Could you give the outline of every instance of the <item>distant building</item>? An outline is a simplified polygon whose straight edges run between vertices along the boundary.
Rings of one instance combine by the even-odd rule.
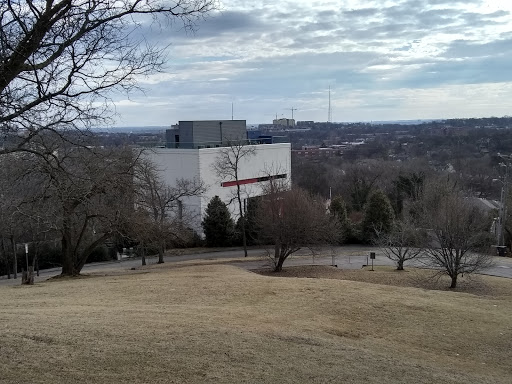
[[[245,199],[262,195],[264,186],[269,177],[283,179],[291,182],[291,143],[283,142],[286,138],[267,135],[263,136],[254,131],[250,133],[252,140],[247,139],[247,133],[244,120],[212,120],[210,121],[180,121],[178,125],[167,131],[167,143],[166,148],[156,148],[147,155],[156,165],[164,182],[172,187],[178,179],[201,179],[205,184],[208,190],[200,197],[189,197],[180,202],[184,211],[194,218],[192,225],[193,229],[202,234],[201,222],[204,216],[205,210],[212,197],[216,195],[227,204],[234,218],[238,217],[238,208],[233,198],[237,185],[236,180],[219,180],[212,167],[218,157],[227,147],[230,141],[243,142],[254,149],[254,155],[243,158],[239,165],[238,185],[243,185]]]
[[[246,120],[205,120],[203,121],[181,121],[170,129],[166,130],[166,148],[211,148],[223,146],[229,143],[247,139]]]
[[[273,125],[278,126],[289,128],[290,127],[295,127],[295,120],[293,119],[282,118],[278,119],[274,119],[273,121]]]
[[[343,151],[340,147],[334,148],[331,147],[327,148],[321,148],[314,146],[305,146],[298,150],[292,150],[292,156],[299,158],[318,160],[339,156],[343,155]]]
[[[192,226],[198,233],[202,233],[201,222],[204,217],[205,210],[212,197],[216,195],[227,204],[234,218],[238,216],[237,202],[233,199],[237,184],[236,180],[219,180],[212,167],[224,147],[215,148],[192,148],[188,149],[162,148],[156,148],[148,155],[158,168],[164,182],[169,185],[175,185],[177,179],[181,178],[202,180],[208,188],[202,197],[192,197],[184,198],[181,202],[183,209],[187,211],[189,216],[195,217]],[[286,143],[268,144],[251,145],[255,151],[253,156],[243,158],[239,166],[239,183],[244,189],[244,200],[262,195],[264,186],[269,177],[286,179],[289,183],[291,179],[291,144]]]

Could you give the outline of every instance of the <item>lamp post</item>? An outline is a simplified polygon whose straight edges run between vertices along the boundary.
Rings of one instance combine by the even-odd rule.
[[[505,233],[505,225],[507,214],[507,207],[508,185],[508,174],[510,163],[512,158],[509,154],[508,156],[499,154],[498,152],[498,156],[506,162],[499,164],[505,167],[505,174],[503,182],[502,180],[501,197],[500,195],[501,204],[499,213],[498,232],[497,238],[498,242],[498,246],[497,248],[499,256],[504,256],[506,249],[504,231]]]

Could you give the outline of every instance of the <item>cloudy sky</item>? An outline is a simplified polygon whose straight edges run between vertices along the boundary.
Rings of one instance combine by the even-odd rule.
[[[276,117],[291,117],[290,108],[298,108],[294,113],[295,120],[326,121],[328,116],[328,90],[331,86],[332,121],[365,121],[495,116],[512,115],[512,0],[292,0],[222,0],[221,9],[200,23],[194,35],[167,28],[163,30],[147,29],[148,39],[163,44],[170,44],[165,72],[139,80],[145,91],[116,99],[116,109],[119,114],[118,126],[132,126],[171,125],[179,120],[206,119],[230,119],[233,102],[235,119],[245,119],[249,123],[267,123]]]

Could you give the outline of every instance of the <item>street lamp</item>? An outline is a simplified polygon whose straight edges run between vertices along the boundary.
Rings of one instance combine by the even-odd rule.
[[[505,175],[503,181],[499,180],[502,184],[500,200],[501,202],[499,213],[498,225],[497,238],[498,243],[497,248],[498,254],[504,257],[506,248],[504,238],[506,215],[507,217],[507,206],[508,184],[508,172],[510,164],[512,158],[509,154],[508,156],[499,154],[498,152],[498,156],[506,162],[499,165],[505,167]]]

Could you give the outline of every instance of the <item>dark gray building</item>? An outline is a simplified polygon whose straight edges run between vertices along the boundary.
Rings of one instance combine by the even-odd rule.
[[[180,121],[178,125],[166,131],[166,146],[169,148],[204,148],[219,147],[227,144],[230,142],[237,142],[247,140],[246,120],[205,120],[203,121]]]

